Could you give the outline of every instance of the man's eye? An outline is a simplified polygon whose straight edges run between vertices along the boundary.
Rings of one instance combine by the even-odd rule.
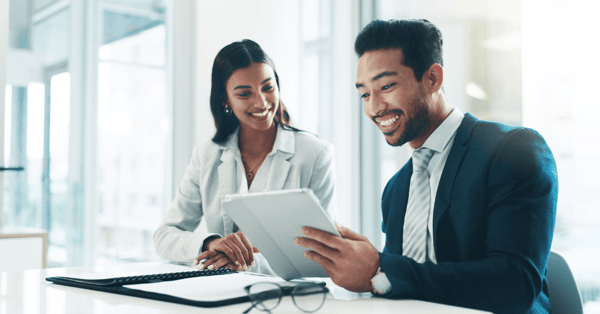
[[[390,88],[396,84],[394,82],[393,84],[389,84],[382,87],[382,90],[386,90]]]
[[[361,98],[363,98],[363,99],[368,97],[369,96],[371,95],[367,93],[363,93],[365,94],[361,94]]]

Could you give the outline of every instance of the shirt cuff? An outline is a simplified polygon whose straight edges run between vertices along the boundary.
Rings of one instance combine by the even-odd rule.
[[[387,293],[392,290],[392,286],[389,280],[385,274],[384,272],[383,272],[379,269],[375,276],[371,279],[372,284],[373,286],[374,294],[379,295],[383,295]]]

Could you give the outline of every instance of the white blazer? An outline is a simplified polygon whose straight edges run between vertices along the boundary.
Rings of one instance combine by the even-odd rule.
[[[211,140],[194,147],[193,155],[167,214],[154,234],[154,245],[159,256],[172,261],[183,262],[191,262],[200,254],[205,240],[212,235],[224,236],[234,231],[234,222],[223,210],[221,200],[225,195],[248,192],[244,169],[238,144],[239,129],[223,144],[216,144]],[[335,219],[336,209],[334,191],[335,178],[334,151],[333,145],[307,132],[286,130],[278,124],[277,136],[272,151],[258,170],[251,186],[250,192],[256,192],[303,188],[312,189],[331,219]],[[255,272],[272,273],[268,264],[260,254],[255,254],[255,266],[250,270]],[[198,227],[204,217],[208,231],[201,231]]]

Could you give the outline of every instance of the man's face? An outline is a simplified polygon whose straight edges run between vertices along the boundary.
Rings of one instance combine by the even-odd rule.
[[[418,137],[429,123],[429,107],[427,101],[427,96],[424,91],[422,82],[416,80],[413,70],[403,64],[403,54],[400,48],[372,50],[364,53],[361,57],[358,64],[356,86],[361,94],[364,112],[382,131],[388,143],[393,146],[400,146]]]

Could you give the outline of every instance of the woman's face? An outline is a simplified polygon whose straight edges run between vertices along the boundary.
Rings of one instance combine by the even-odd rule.
[[[226,84],[226,91],[229,105],[240,122],[241,129],[250,128],[257,131],[265,131],[269,129],[273,126],[275,113],[277,112],[279,103],[279,90],[276,81],[274,71],[270,66],[264,63],[252,63],[249,67],[237,69],[231,75]]]

